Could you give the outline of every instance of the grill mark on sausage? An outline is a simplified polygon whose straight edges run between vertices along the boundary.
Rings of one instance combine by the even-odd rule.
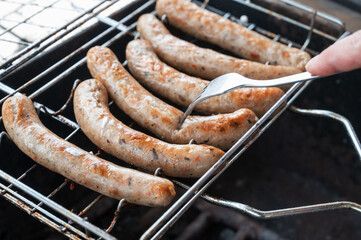
[[[16,94],[5,101],[2,108],[3,123],[7,132],[13,141],[22,151],[39,164],[75,182],[107,196],[120,200],[124,198],[129,202],[149,206],[164,206],[168,205],[175,195],[174,185],[169,180],[157,177],[134,170],[121,167],[98,157],[85,151],[55,135],[42,124],[36,112],[30,99],[25,96],[20,94]],[[137,183],[130,186],[128,179],[133,179]],[[146,196],[144,192],[148,193]]]
[[[232,72],[236,72],[244,76],[249,78],[266,80],[294,74],[302,72],[301,70],[295,67],[289,66],[281,66],[267,65],[247,60],[235,58],[206,48],[201,48],[196,45],[180,39],[170,34],[161,21],[159,21],[153,14],[143,14],[138,20],[137,25],[137,29],[143,38],[149,41],[153,46],[155,51],[160,58],[168,64],[182,71],[204,79],[211,80],[221,75]]]
[[[93,79],[82,82],[76,89],[74,95],[74,112],[78,123],[85,135],[98,147],[112,155],[133,165],[154,172],[157,168],[161,168],[167,176],[183,177],[198,177],[205,173],[224,153],[224,152],[217,148],[204,145],[179,145],[166,143],[145,134],[132,129],[122,123],[111,114],[108,108],[108,98],[106,89],[99,81]],[[102,120],[100,116],[107,119],[109,123],[99,130],[99,124]],[[179,161],[185,158],[189,158],[189,162]],[[101,104],[97,106],[96,101],[100,100]],[[105,139],[109,139],[109,144]]]
[[[172,143],[185,144],[194,139],[201,144],[205,139],[209,139],[208,144],[223,149],[228,149],[231,145],[232,140],[239,139],[250,127],[247,120],[251,120],[254,124],[258,119],[254,113],[248,109],[240,109],[232,113],[209,116],[191,116],[186,119],[181,129],[177,129],[178,124],[183,114],[181,111],[167,104],[154,96],[140,85],[123,67],[115,55],[110,49],[98,46],[90,49],[87,55],[87,59],[88,67],[92,75],[106,86],[111,97],[119,108],[128,115],[141,126],[149,130],[160,138]],[[229,125],[234,121],[238,122],[239,126],[236,130]],[[114,89],[118,91],[117,95],[112,94]]]
[[[179,105],[187,107],[191,102],[195,100],[204,87],[210,82],[205,80],[184,74],[166,64],[158,58],[151,45],[147,40],[142,40],[138,39],[129,42],[126,48],[126,55],[129,69],[138,81],[145,86],[160,95],[170,100]],[[283,95],[283,91],[278,88],[241,88],[225,94],[207,99],[196,106],[195,110],[206,114],[229,113],[241,108],[248,108],[254,111],[257,116],[261,116]],[[147,72],[147,77],[142,73]],[[163,82],[162,79],[169,79]]]

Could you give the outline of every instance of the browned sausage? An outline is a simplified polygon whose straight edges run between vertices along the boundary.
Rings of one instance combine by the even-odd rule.
[[[183,114],[181,111],[169,105],[155,97],[141,86],[122,66],[115,55],[110,49],[103,47],[94,47],[87,53],[87,59],[88,67],[93,77],[103,83],[111,97],[120,109],[121,109],[141,126],[149,130],[159,137],[169,142],[184,144],[193,139],[198,143],[202,143],[226,149],[233,145],[257,120],[256,116],[251,110],[245,109],[240,109],[233,113],[210,116],[191,116],[186,119],[181,129],[177,129],[180,120]]]
[[[178,177],[200,177],[224,154],[221,150],[214,147],[203,145],[183,145],[169,144],[132,129],[123,124],[110,113],[108,107],[108,97],[106,89],[99,81],[93,79],[82,82],[77,88],[74,97],[74,110],[76,118],[83,131],[92,142],[102,149],[118,158],[136,166],[151,171],[162,168],[166,175]]]
[[[196,4],[189,1],[181,0],[157,0],[156,9],[159,16],[166,14],[170,25],[174,26],[202,40],[210,42],[242,57],[264,63],[269,62],[275,65],[293,66],[304,70],[306,64],[310,59],[310,55],[303,51],[295,48],[289,47],[281,43],[276,42],[262,35],[250,30],[215,13],[209,11],[200,7]]]
[[[93,155],[66,141],[57,136],[45,127],[41,122],[37,115],[30,99],[25,96],[20,94],[16,94],[6,100],[2,108],[2,113],[4,125],[9,135],[16,145],[26,154],[36,162],[52,171],[56,172],[75,182],[107,196],[118,199],[125,198],[128,202],[150,206],[165,206],[169,204],[173,198],[175,194],[174,186],[169,180],[121,167]]]
[[[163,24],[153,14],[143,14],[138,20],[137,25],[137,29],[143,38],[150,41],[155,51],[160,58],[168,64],[192,75],[209,80],[213,79],[221,75],[232,72],[236,72],[246,77],[264,80],[295,74],[301,72],[298,68],[287,66],[279,66],[267,65],[247,60],[243,60],[228,56],[212,50],[211,49],[201,48],[193,44],[178,38],[170,34]]]
[[[202,90],[209,82],[201,79],[190,76],[180,72],[164,63],[158,58],[149,42],[145,40],[134,40],[127,44],[126,55],[129,69],[136,79],[148,88],[158,94],[182,106],[186,107],[193,101],[194,101]],[[210,98],[196,105],[195,110],[206,114],[229,113],[241,108],[248,108],[255,112],[256,116],[261,116],[283,95],[283,91],[278,88],[241,88],[222,95]]]

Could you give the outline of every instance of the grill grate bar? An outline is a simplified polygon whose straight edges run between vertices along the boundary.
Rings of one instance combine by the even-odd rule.
[[[119,0],[112,0],[110,4],[104,7],[100,10],[91,14],[88,17],[76,24],[72,27],[58,36],[57,36],[52,40],[40,47],[30,54],[25,57],[15,64],[12,65],[3,71],[0,76],[0,80],[2,79],[17,68],[31,59],[38,54],[44,51],[44,50],[63,38],[70,33],[75,30],[79,27],[86,23],[93,18],[93,17],[107,9],[116,3]],[[102,1],[107,2],[107,0]],[[59,29],[59,31],[61,30],[63,29]]]
[[[189,207],[192,203],[201,193],[205,191],[208,186],[234,161],[276,120],[295,98],[306,88],[308,84],[303,85],[299,84],[293,86],[273,107],[268,113],[267,117],[264,116],[262,122],[258,122],[256,127],[252,128],[246,135],[238,141],[236,145],[231,148],[232,152],[227,155],[230,158],[241,145],[245,147],[239,152],[228,162],[226,158],[219,159],[216,165],[220,168],[221,164],[226,163],[224,168],[207,183],[197,193],[184,207]],[[16,90],[7,91],[8,95],[0,101],[0,105],[7,98],[17,92],[21,91],[32,84],[39,80],[39,79],[69,60],[70,58],[83,51],[115,29],[121,30],[118,34],[103,44],[103,46],[109,46],[127,34],[131,33],[130,31],[135,28],[136,23],[131,24],[130,26],[123,30],[122,24],[154,3],[154,0],[146,3],[116,24],[112,21],[104,21],[100,19],[100,21],[111,26],[94,40],[87,43],[63,59],[58,62],[49,69],[43,72]],[[85,57],[75,64],[30,95],[31,98],[35,98],[77,69],[85,63]],[[79,132],[80,128],[76,123],[60,115],[53,116],[55,112],[40,104],[35,102],[36,108],[72,128],[75,129],[66,139],[68,139]],[[267,36],[273,36],[275,41],[287,42],[290,46],[295,43],[283,38],[282,36],[276,35],[251,24],[257,31]],[[113,220],[106,232],[111,231],[119,217],[120,208],[124,205],[124,200],[121,200],[114,214]],[[84,214],[100,200],[104,196],[100,195],[78,214],[79,217]],[[202,178],[192,186],[193,190],[189,191],[180,198],[183,198],[187,193],[190,197],[203,185],[195,186]],[[45,205],[49,206],[54,209],[54,201],[48,198],[43,196]],[[283,108],[277,115],[270,120],[268,118],[279,108]],[[173,218],[161,230],[167,230],[177,219],[172,222]],[[173,216],[178,218],[181,216],[183,208]],[[286,107],[281,106],[287,99],[290,99]],[[22,189],[22,185],[15,180],[16,186]],[[0,176],[8,181],[5,174],[3,176],[0,169]],[[258,128],[262,130],[254,136],[253,135]],[[36,198],[32,192],[24,191]],[[90,228],[85,227],[86,231],[92,229],[90,224]],[[253,137],[245,146],[244,144],[252,137]],[[74,222],[79,223],[77,218]],[[154,238],[156,238],[160,235],[155,235]],[[234,20],[234,16],[229,18]],[[171,207],[172,209],[178,202]],[[10,179],[12,185],[13,179]],[[63,212],[59,212],[65,216]],[[43,202],[41,199],[41,205]],[[80,220],[86,221],[80,218]],[[308,49],[311,53],[313,52]],[[223,162],[219,164],[222,160]]]
[[[121,199],[123,200],[120,200],[117,206],[117,208],[114,214],[114,217],[110,225],[106,230],[107,233],[109,233],[114,227],[119,218],[119,214],[122,207],[126,204],[126,200],[125,199]]]
[[[51,117],[56,119],[64,123],[62,118],[69,122],[65,125],[75,129],[63,140],[68,140],[72,137],[78,132],[79,132],[80,128],[76,123],[60,115],[56,115],[54,111],[48,108],[41,104],[34,102],[35,107],[40,111]],[[119,214],[120,210],[125,204],[125,199],[122,199],[119,204],[114,214],[114,217],[110,225],[105,232],[110,232],[113,228],[119,218]],[[86,213],[89,209],[95,205],[104,195],[100,195],[94,200],[85,208],[78,214],[79,217]],[[46,198],[50,200],[50,198],[60,191],[61,189],[65,187],[70,180],[66,179],[63,183],[51,192]],[[31,209],[29,214],[33,214],[36,210],[41,209],[45,210],[41,207],[44,203],[44,201],[41,201]],[[39,164],[35,164],[24,172],[17,180],[21,180]],[[71,100],[73,93],[73,91],[77,85],[75,80],[70,96],[67,101]],[[1,140],[3,136],[8,134],[5,132],[1,132]],[[67,104],[63,104],[65,105],[60,109],[65,111]],[[88,235],[89,229],[85,227],[86,235]],[[7,187],[10,188],[15,184],[11,182],[11,184]],[[75,222],[74,221],[70,221],[69,225]],[[2,193],[6,192],[4,189]],[[64,232],[66,228],[61,231]],[[111,102],[109,105],[113,104]],[[31,193],[27,193],[31,195]]]
[[[361,145],[356,133],[350,121],[345,117],[341,115],[327,110],[309,109],[301,109],[291,105],[290,110],[294,112],[305,115],[310,115],[330,118],[338,121],[341,122],[344,126],[348,134],[360,159],[361,159]]]
[[[0,41],[11,43],[16,43],[21,45],[28,46],[30,43],[24,40],[25,41],[17,41],[6,39],[0,39]],[[4,59],[7,59],[3,57],[1,57]]]
[[[48,5],[44,7],[38,11],[21,21],[19,22],[14,26],[1,33],[0,32],[0,37],[4,35],[5,33],[12,32],[12,30],[19,26],[20,25],[25,23],[32,18],[37,15],[41,13],[46,10],[46,9],[51,7],[55,4],[61,0],[56,0],[54,1]],[[22,5],[25,6],[25,5],[26,4]]]
[[[99,196],[95,198],[92,202],[81,211],[81,212],[77,215],[81,217],[83,215],[92,207],[104,197],[104,195],[99,195]]]
[[[55,189],[48,195],[46,197],[50,199],[51,198],[58,192],[67,185],[67,183],[71,180],[65,179],[63,183]],[[39,202],[37,205],[37,207],[41,207],[44,203],[43,202]],[[37,209],[33,208],[33,212],[34,211]]]
[[[9,3],[15,3],[20,4],[20,6],[16,8],[11,12],[7,13],[9,14],[4,15],[2,19],[0,20],[2,20],[6,17],[13,13],[17,13],[20,9],[30,3],[32,0],[29,0],[25,3],[23,2],[9,1]]]
[[[250,1],[238,0],[233,0],[241,4],[247,5],[261,12],[274,16],[294,25],[309,31],[311,30],[309,26],[293,19],[280,14],[270,10],[262,7],[255,4]],[[296,2],[287,0],[282,0],[282,1],[287,3],[287,4],[312,14],[314,10],[314,9],[305,6]],[[343,29],[343,31],[345,31],[345,27],[343,23],[339,20],[326,14],[320,13],[317,12],[317,15],[329,21],[341,26]],[[316,29],[312,29],[312,32],[332,41],[336,41],[337,40],[339,36],[335,37],[323,32],[320,30]]]
[[[350,209],[361,213],[361,205],[351,202],[346,201],[342,201],[326,203],[310,205],[298,207],[288,208],[275,210],[265,211],[259,210],[245,204],[240,203],[222,199],[206,194],[203,194],[199,197],[210,203],[220,206],[233,209],[240,212],[256,218],[264,219],[275,218],[286,216],[303,214],[340,209]],[[186,190],[188,190],[190,187],[178,181],[173,180],[174,183],[179,186]]]
[[[245,151],[282,113],[286,110],[288,105],[292,103],[295,98],[290,96],[298,90],[298,95],[302,92],[304,88],[299,89],[302,83],[296,83],[272,106],[270,110],[265,113],[251,128],[247,133],[238,140],[211,168],[188,189],[177,201],[142,235],[141,239],[159,239],[182,215],[201,194]],[[271,118],[272,114],[278,110],[280,111],[276,115]],[[286,106],[280,109],[285,102],[287,102]],[[240,151],[236,153],[237,149]],[[242,145],[243,147],[239,150]]]
[[[19,177],[16,179],[19,181],[25,178],[30,172],[31,171],[37,167],[37,164],[35,164],[32,166],[27,170]],[[10,188],[14,185],[10,184],[9,183],[8,188]]]
[[[83,65],[86,61],[86,57],[84,57],[72,66],[52,80],[48,82],[48,83],[44,85],[36,91],[29,95],[29,98],[34,98],[38,96],[51,87],[55,84],[63,79],[72,73]],[[104,44],[101,45],[104,46],[108,46],[112,43],[118,40],[122,37],[124,36],[131,31],[131,29],[135,28],[136,27],[136,23],[135,23],[128,27],[128,28],[126,32],[121,32],[108,41]],[[85,47],[89,47],[94,42],[92,41],[96,39],[95,38],[90,42],[92,43],[88,42]],[[115,26],[111,28],[110,27],[109,32],[117,28]],[[98,35],[98,37],[101,36],[102,35]]]
[[[46,197],[50,199],[52,197],[67,185],[70,181],[69,179],[65,179],[63,183],[62,183]],[[80,128],[77,124],[77,127],[63,140],[67,141],[77,133],[80,129]],[[54,113],[48,112],[46,109],[48,108],[44,108],[44,113],[52,117],[56,117],[55,112]],[[40,207],[44,204],[43,202],[39,202],[37,206]],[[29,169],[25,172],[28,172],[33,169]],[[80,214],[77,216],[81,216]],[[71,97],[72,95],[72,94],[70,95]],[[76,125],[76,123],[73,124]],[[71,92],[73,93],[73,91]],[[70,97],[69,99],[71,99]],[[66,106],[65,104],[64,106]],[[35,165],[37,165],[36,163]],[[34,209],[35,211],[35,208]]]
[[[0,100],[0,104],[4,102],[8,98],[16,93],[21,91],[35,83],[48,74],[60,66],[68,61],[73,57],[93,45],[98,41],[113,31],[117,29],[117,25],[109,28],[87,43],[53,65],[49,68],[21,86],[14,91],[4,90],[9,94]],[[31,95],[30,98],[33,98],[45,91],[56,83],[64,78],[73,72],[84,64],[86,60],[85,56],[83,59],[82,59],[62,73],[38,90]],[[131,14],[119,21],[119,25],[124,23],[134,16],[153,4],[156,1],[152,0],[143,5]],[[108,46],[114,42],[118,40],[133,29],[134,29],[136,25],[135,23],[130,26],[123,32],[121,32],[103,45],[104,46]],[[1,90],[1,84],[0,87]]]
[[[1,170],[0,171],[0,177],[8,181],[21,190],[29,194],[36,199],[40,201],[45,203],[46,205],[62,215],[70,219],[93,233],[106,239],[116,239],[99,228],[86,221],[48,198],[21,182],[17,180],[10,175]],[[4,189],[12,194],[16,194],[16,197],[30,205],[35,208],[39,211],[45,214],[47,211],[42,208],[37,206],[29,200],[19,194],[16,193],[0,183],[0,187]],[[83,233],[68,224],[64,223],[60,218],[59,220],[63,222],[62,226],[63,225],[70,229],[74,229],[76,233],[78,232],[86,238],[87,238]],[[57,217],[51,214],[53,219],[58,219]],[[46,213],[49,214],[51,213]]]
[[[38,208],[35,203],[24,197],[23,196],[0,183],[0,188],[1,188],[10,194],[20,200],[14,200],[17,201],[21,201],[27,204],[27,205],[35,208],[40,212],[46,216],[52,219],[62,226],[63,228],[61,229],[62,233],[66,228],[72,231],[82,237],[88,239],[86,235],[77,229],[71,226],[59,218],[42,208]],[[1,170],[0,171],[0,176],[4,178],[9,180],[14,183],[17,187],[19,183],[23,185],[20,186],[25,186],[25,188],[30,188],[13,178],[9,175]],[[36,214],[32,212],[32,210],[27,208],[26,210],[28,210],[30,215],[31,214]],[[24,205],[20,203],[16,205],[20,206],[24,206]],[[36,193],[40,196],[43,196],[38,193]],[[19,188],[23,190],[21,187]],[[113,238],[108,238],[111,239]]]
[[[102,1],[86,11],[85,11],[81,14],[75,18],[65,24],[57,29],[57,30],[51,33],[45,37],[33,43],[27,48],[26,48],[19,52],[14,56],[1,65],[0,64],[0,69],[4,68],[9,65],[15,60],[22,56],[26,53],[35,48],[45,41],[53,36],[62,30],[66,29],[69,26],[87,14],[93,11],[98,7],[102,5],[103,3],[107,1],[108,0],[104,0]]]
[[[7,200],[15,205],[16,205],[27,213],[41,222],[51,227],[60,233],[64,234],[64,235],[70,239],[77,240],[81,239],[80,238],[69,232],[64,230],[65,228],[61,225],[59,225],[43,215],[36,212],[31,212],[31,208],[26,205],[17,198],[13,196],[8,193],[1,195]]]

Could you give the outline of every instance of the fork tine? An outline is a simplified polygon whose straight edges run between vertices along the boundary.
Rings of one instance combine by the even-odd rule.
[[[196,100],[191,103],[188,107],[186,111],[184,113],[178,125],[178,129],[180,129],[185,120],[191,113],[195,107],[199,102],[204,100],[201,95],[203,94],[208,85],[202,90],[202,91],[200,95],[196,98]]]
[[[208,98],[222,94],[230,89],[226,89],[220,88],[218,87],[224,85],[225,79],[226,76],[230,77],[232,76],[234,77],[233,73],[229,73],[231,74],[226,74],[218,77],[212,80],[208,85],[204,87],[196,99],[190,104],[185,112],[182,117],[178,125],[178,129],[180,129],[186,118],[190,115],[197,104],[202,101]]]
[[[200,102],[208,98],[226,93],[240,87],[268,87],[279,86],[293,83],[297,82],[310,80],[314,79],[323,78],[320,76],[312,76],[309,72],[304,72],[298,74],[266,81],[262,80],[258,80],[250,79],[241,75],[237,73],[230,73],[222,75],[212,80],[201,92],[196,99],[189,106],[183,115],[178,125],[179,130],[187,117],[193,110],[196,105]]]

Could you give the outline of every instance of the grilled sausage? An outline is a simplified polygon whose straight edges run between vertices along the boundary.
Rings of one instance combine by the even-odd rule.
[[[166,175],[178,177],[199,177],[207,171],[224,153],[219,149],[214,147],[202,145],[183,145],[169,144],[132,129],[123,124],[112,115],[107,107],[108,103],[108,97],[106,89],[99,81],[93,79],[82,82],[77,88],[74,97],[74,110],[76,118],[83,131],[92,142],[102,149],[118,158],[136,166],[150,171],[154,171],[160,166]]]
[[[54,134],[43,125],[37,115],[30,99],[20,94],[16,94],[5,101],[2,110],[3,121],[6,129],[11,138],[14,142],[22,151],[39,164],[70,179],[75,182],[107,196],[118,199],[125,198],[128,202],[150,206],[165,206],[169,204],[175,195],[174,185],[169,180],[121,167],[93,155],[62,139]]]
[[[232,72],[236,72],[246,77],[264,80],[295,74],[301,72],[297,67],[265,65],[260,63],[239,59],[219,53],[210,49],[201,48],[193,44],[178,38],[170,34],[163,24],[153,14],[144,14],[138,19],[137,28],[142,37],[150,42],[158,56],[164,61],[170,65],[182,71],[190,74],[199,77],[209,80],[213,79],[221,75]]]
[[[274,65],[294,66],[304,71],[306,63],[310,60],[310,55],[302,50],[296,49],[274,41],[253,31],[249,30],[241,25],[231,21],[217,14],[200,7],[196,4],[189,1],[181,0],[158,0],[156,6],[156,10],[159,17],[166,13],[169,24],[178,28],[202,40],[210,42],[238,55],[245,58],[264,63],[269,62]]]
[[[158,58],[149,42],[145,40],[134,40],[127,44],[126,53],[126,57],[128,62],[128,66],[131,72],[135,77],[139,81],[148,88],[160,95],[182,106],[188,106],[191,102],[195,100],[202,90],[209,82],[201,79],[190,76],[180,72],[164,63]],[[225,113],[229,113],[241,108],[248,108],[254,111],[257,116],[261,116],[283,95],[283,91],[278,88],[241,88],[222,95],[210,98],[196,105],[195,110],[206,114]]]
[[[222,148],[227,149],[235,143],[257,120],[256,116],[251,110],[245,109],[240,109],[233,113],[210,116],[205,117],[199,116],[190,116],[184,123],[181,129],[177,129],[180,120],[183,114],[181,111],[169,105],[155,97],[141,86],[122,66],[115,55],[110,49],[102,47],[94,47],[87,53],[87,61],[88,67],[93,77],[103,83],[111,97],[120,109],[121,109],[141,126],[149,130],[159,137],[169,142],[184,144],[193,139],[198,143],[203,143]]]

